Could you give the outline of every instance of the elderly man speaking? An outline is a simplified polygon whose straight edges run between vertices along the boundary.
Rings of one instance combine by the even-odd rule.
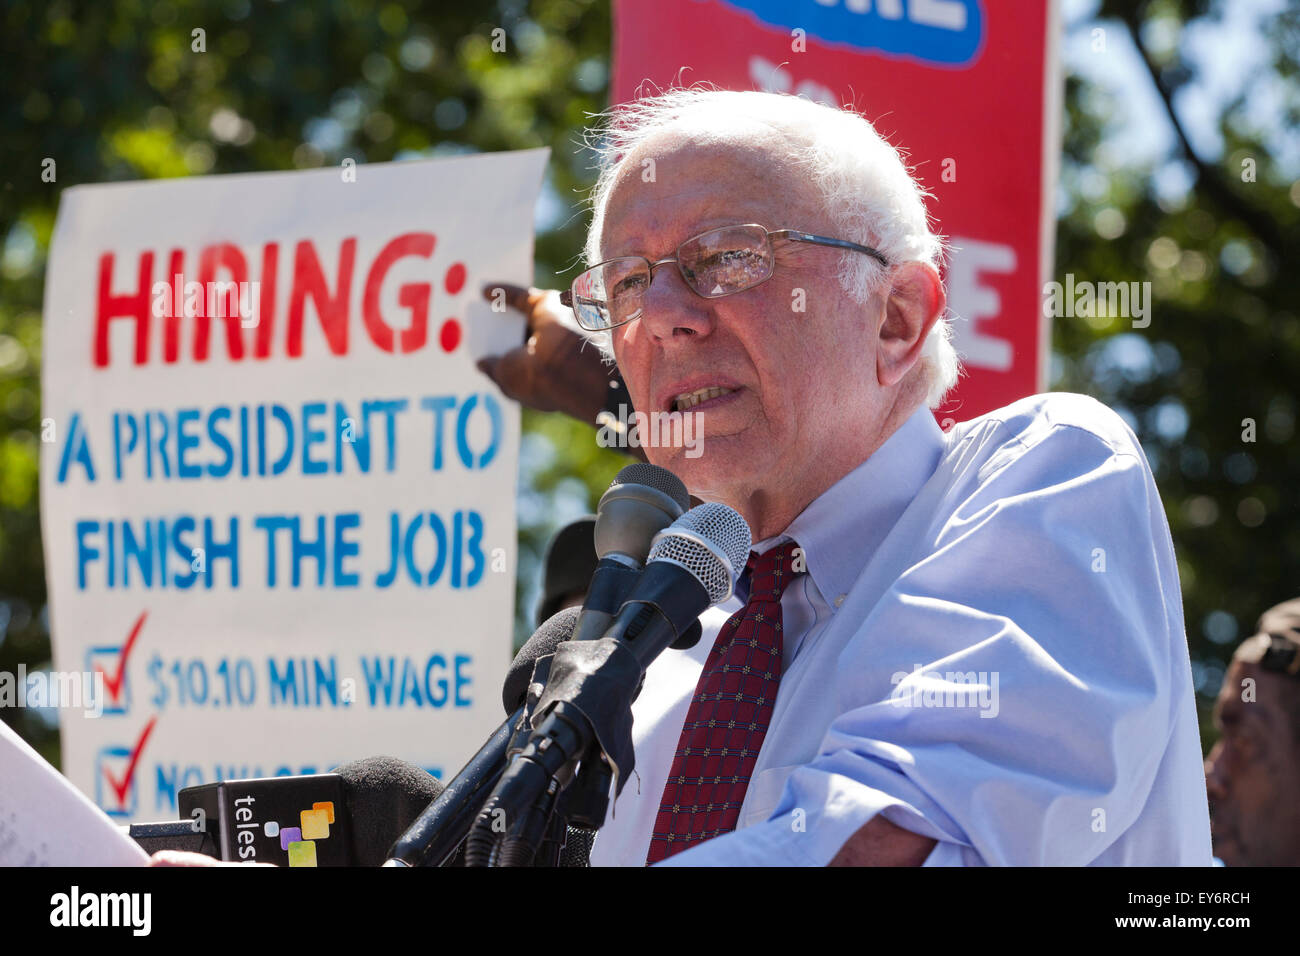
[[[579,323],[612,353],[636,410],[694,415],[701,448],[647,447],[648,459],[675,472],[700,500],[725,502],[745,516],[756,543],[734,599],[704,615],[704,639],[691,651],[669,651],[653,664],[633,709],[636,770],[594,842],[593,864],[756,865],[1208,865],[1211,859],[1207,803],[1176,564],[1157,489],[1136,438],[1116,415],[1092,399],[1068,394],[1036,395],[942,433],[931,411],[958,376],[938,270],[943,244],[930,227],[920,190],[895,152],[861,116],[793,97],[755,93],[677,90],[619,109],[600,139],[605,162],[595,189],[587,262],[567,297]],[[509,395],[586,416],[602,402],[604,372],[536,294],[521,299],[530,315],[530,346],[482,364]]]

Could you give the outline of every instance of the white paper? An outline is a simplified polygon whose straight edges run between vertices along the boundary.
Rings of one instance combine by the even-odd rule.
[[[0,866],[141,866],[147,863],[148,855],[87,798],[4,723],[0,721]]]

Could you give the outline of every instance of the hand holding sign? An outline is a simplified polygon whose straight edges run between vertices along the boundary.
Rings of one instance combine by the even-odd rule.
[[[507,396],[539,411],[561,411],[590,425],[604,406],[612,367],[605,364],[597,346],[567,323],[555,292],[500,283],[489,283],[483,287],[483,296],[495,305],[500,301],[524,315],[527,325],[525,343],[500,355],[485,357],[476,366],[492,379]]]

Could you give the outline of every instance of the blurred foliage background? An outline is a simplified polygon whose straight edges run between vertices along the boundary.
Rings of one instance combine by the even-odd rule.
[[[270,3],[245,0],[5,0],[0,17],[0,55],[5,65],[0,129],[0,671],[51,667],[37,486],[42,304],[46,258],[61,189],[80,183],[297,168],[546,146],[553,151],[537,222],[536,284],[562,288],[575,271],[587,221],[580,202],[595,174],[578,138],[590,115],[608,106],[610,0],[499,0],[483,3],[346,0]],[[1107,39],[1096,64],[1154,92],[1176,135],[1161,155],[1134,160],[1126,153],[1119,124],[1125,105],[1088,70],[1068,69],[1055,272],[1079,280],[1152,282],[1152,326],[1136,332],[1118,319],[1057,319],[1053,329],[1052,388],[1088,393],[1121,411],[1141,438],[1160,485],[1179,556],[1189,642],[1204,719],[1232,650],[1265,607],[1300,593],[1300,455],[1295,438],[1300,341],[1300,272],[1297,268],[1300,186],[1277,144],[1300,127],[1300,12],[1293,6],[1266,10],[1258,28],[1265,55],[1253,57],[1235,95],[1219,101],[1209,118],[1221,146],[1194,146],[1180,123],[1180,94],[1198,78],[1199,62],[1184,57],[1183,36],[1215,30],[1228,5],[1214,0],[1068,0],[1066,38],[1095,46],[1098,28]],[[530,634],[541,556],[553,530],[593,506],[624,458],[595,446],[593,429],[560,416],[525,412],[519,495],[520,545],[516,640]],[[8,709],[0,714],[57,766],[57,727],[50,713]],[[506,51],[491,49],[495,28],[506,30]],[[192,52],[195,29],[204,30],[205,53]],[[1255,441],[1243,441],[1244,418],[1256,422]],[[56,181],[41,179],[45,160],[55,160]],[[1118,58],[1129,37],[1139,55]]]

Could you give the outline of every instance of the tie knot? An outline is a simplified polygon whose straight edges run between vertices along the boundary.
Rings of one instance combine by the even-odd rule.
[[[803,554],[796,542],[789,541],[777,547],[770,549],[761,555],[751,552],[746,570],[749,575],[750,601],[779,602],[784,591],[797,574],[807,571]]]

